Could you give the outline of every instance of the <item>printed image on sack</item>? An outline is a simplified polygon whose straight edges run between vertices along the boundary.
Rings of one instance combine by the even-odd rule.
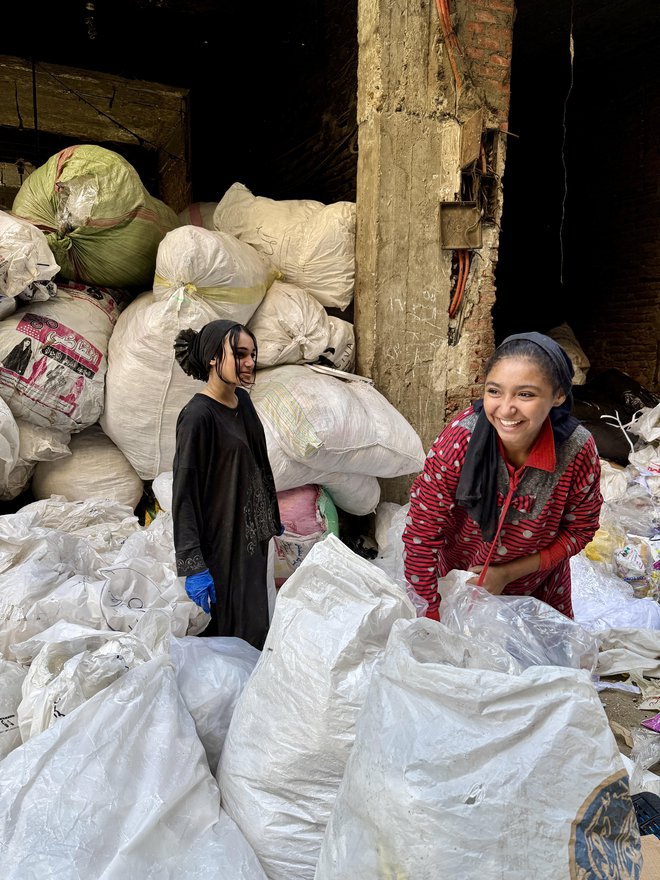
[[[31,304],[30,311],[20,313],[0,323],[0,396],[6,401],[16,418],[22,418],[37,426],[52,426],[77,431],[94,423],[102,411],[108,340],[125,301],[124,293],[101,288],[73,284],[59,286],[57,298],[45,303]]]
[[[615,877],[619,880],[639,880],[641,869],[638,826],[629,792],[627,776],[618,771],[594,791],[581,807],[572,828],[569,845],[570,880],[608,880]]]

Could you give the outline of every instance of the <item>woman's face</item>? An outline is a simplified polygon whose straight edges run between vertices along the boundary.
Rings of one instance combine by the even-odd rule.
[[[221,366],[221,377],[228,383],[237,385],[248,385],[253,382],[256,353],[253,341],[248,333],[241,331],[238,341],[236,352],[232,349],[229,336],[224,339],[224,356]],[[216,360],[211,361],[211,367],[215,368]]]
[[[486,416],[497,432],[506,450],[515,453],[525,453],[530,451],[545,420],[553,407],[563,404],[565,396],[562,392],[556,393],[544,372],[532,361],[526,358],[510,357],[497,362],[486,378],[484,392],[484,408]]]

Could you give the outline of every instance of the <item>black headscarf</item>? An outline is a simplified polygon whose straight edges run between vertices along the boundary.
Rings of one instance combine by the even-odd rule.
[[[472,404],[478,417],[469,443],[456,494],[456,502],[468,511],[471,518],[479,524],[485,542],[492,541],[496,533],[498,521],[497,482],[499,455],[496,430],[487,419],[481,399]],[[555,367],[559,377],[561,391],[566,395],[566,399],[560,406],[551,408],[550,416],[555,444],[557,448],[570,437],[579,423],[571,414],[573,404],[572,381],[574,370],[571,360],[561,346],[549,337],[536,332],[509,335],[498,348],[496,354],[513,341],[520,340],[535,344],[546,354]]]
[[[198,332],[191,329],[186,329],[179,332],[174,343],[175,357],[184,372],[196,379],[207,382],[210,362],[218,353],[225,337],[232,328],[242,326],[236,322],[228,320],[216,320],[207,324]]]

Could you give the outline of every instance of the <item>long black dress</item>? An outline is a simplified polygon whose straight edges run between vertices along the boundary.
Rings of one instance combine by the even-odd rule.
[[[268,541],[280,531],[280,519],[274,482],[268,458],[263,427],[247,392],[238,388],[238,407],[233,410],[205,394],[196,394],[183,409],[178,417],[172,505],[177,568],[178,575],[184,577],[209,569],[214,581],[217,602],[212,611],[212,622],[205,634],[241,637],[261,650],[268,630],[268,603],[266,583]]]

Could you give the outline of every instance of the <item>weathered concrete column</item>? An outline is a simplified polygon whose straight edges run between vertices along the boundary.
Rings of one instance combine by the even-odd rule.
[[[446,358],[452,253],[440,250],[438,223],[440,200],[452,200],[461,182],[458,163],[460,126],[446,111],[446,94],[435,6],[418,0],[359,0],[359,30],[358,103],[359,145],[357,192],[358,212],[355,323],[358,340],[358,371],[373,378],[379,389],[419,432],[426,447],[434,439],[445,418]],[[410,481],[404,480],[388,488],[390,498],[405,491]]]
[[[418,431],[427,449],[446,422],[447,408],[471,398],[482,362],[492,346],[493,265],[496,258],[497,224],[485,228],[478,260],[475,256],[459,331],[448,316],[452,284],[452,251],[440,249],[439,203],[461,198],[461,122],[483,108],[484,126],[495,126],[482,92],[475,90],[472,80],[461,71],[461,89],[456,89],[434,2],[426,0],[358,0],[358,108],[359,148],[357,186],[357,266],[355,312],[358,371],[373,378],[377,387]],[[411,479],[404,478],[384,484],[384,498],[405,501]],[[472,10],[460,12],[464,23]],[[458,63],[468,64],[466,52]]]

